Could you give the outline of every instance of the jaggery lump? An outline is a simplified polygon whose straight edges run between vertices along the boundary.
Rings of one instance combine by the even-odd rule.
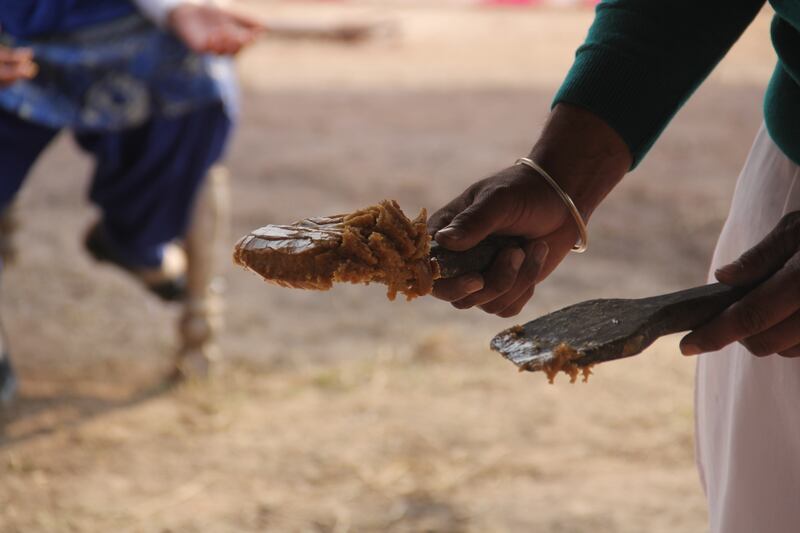
[[[555,376],[560,372],[566,373],[570,378],[570,383],[575,383],[579,374],[583,376],[583,382],[588,382],[589,375],[592,374],[591,369],[592,365],[580,367],[574,361],[580,357],[580,353],[563,341],[553,351],[553,358],[544,365],[543,369],[547,376],[549,383],[554,383]]]
[[[395,200],[384,200],[380,204],[345,215],[307,219],[288,226],[266,226],[252,232],[237,243],[234,255],[235,262],[257,273],[268,281],[284,286],[308,289],[327,290],[336,282],[367,283],[378,282],[388,285],[387,295],[392,301],[400,291],[409,299],[431,293],[434,280],[439,277],[438,264],[429,257],[431,239],[427,232],[427,217],[424,208],[414,220],[407,218]]]
[[[255,230],[240,240],[234,250],[234,262],[258,274],[272,283],[287,287],[324,290],[330,288],[332,281],[332,274],[338,265],[336,252],[341,240],[341,221],[334,216],[314,219],[308,219],[293,225],[270,225]]]

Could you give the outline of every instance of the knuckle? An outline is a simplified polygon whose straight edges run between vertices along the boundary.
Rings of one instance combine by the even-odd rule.
[[[517,277],[517,272],[511,268],[511,264],[506,264],[495,272],[487,281],[483,290],[486,291],[487,295],[494,297],[507,292],[513,287]]]
[[[737,307],[734,316],[734,326],[738,334],[753,334],[764,330],[768,326],[767,313],[759,306],[751,304],[742,304]]]
[[[780,251],[784,253],[790,252],[797,249],[800,242],[800,220],[792,219],[787,219],[788,215],[780,221],[775,236]]]
[[[782,357],[789,358],[796,358],[800,357],[800,347],[796,347],[779,352],[778,355]]]
[[[454,216],[450,210],[442,209],[431,215],[428,220],[427,225],[429,232],[433,233],[437,230],[440,229],[446,225],[446,220],[450,220]]]
[[[477,292],[483,288],[480,286],[474,286],[475,281],[468,279],[458,279],[454,287],[451,288],[451,292],[460,297],[464,297]]]
[[[480,309],[487,313],[492,314],[496,314],[504,309],[505,305],[500,301],[496,300],[479,306]]]
[[[479,196],[480,196],[482,200],[491,202],[494,201],[505,201],[514,197],[515,193],[514,187],[510,184],[506,182],[497,182],[499,183],[494,183],[490,186],[484,189]]]
[[[485,305],[490,302],[491,302],[503,294],[506,291],[501,291],[494,287],[488,287],[481,291],[479,295],[473,297],[472,305]]]
[[[466,302],[461,300],[458,300],[450,302],[453,307],[460,310],[464,310],[469,308],[473,306],[468,302]]]
[[[515,305],[505,309],[496,314],[502,318],[510,318],[520,313],[521,307]]]
[[[759,266],[771,263],[771,261],[767,254],[766,248],[761,246],[750,249],[733,263],[738,265],[740,271],[748,271],[753,268],[758,268]]]
[[[498,296],[495,291],[483,289],[483,290],[477,292],[469,295],[460,300],[464,306],[471,307],[480,306],[492,301]]]
[[[526,258],[523,251],[516,247],[513,252],[510,250],[506,252],[507,254],[504,259],[502,267],[499,273],[497,286],[505,292],[510,289],[514,284],[522,285],[526,268]],[[527,288],[527,285],[520,289],[522,290]]]
[[[796,300],[800,300],[800,255],[794,254],[787,262],[784,267],[792,283],[790,283],[788,289],[792,291],[792,296],[794,296]]]
[[[432,295],[437,298],[448,301],[452,301],[458,299],[457,291],[454,291],[450,285],[436,283],[432,291]]]
[[[540,266],[531,260],[526,260],[522,267],[517,274],[517,283],[523,284],[527,287],[534,285],[540,269]]]
[[[517,277],[512,273],[508,273],[508,274],[501,276],[490,290],[493,290],[493,294],[497,295],[505,293],[509,291],[513,286]]]
[[[750,337],[739,342],[753,355],[759,357],[767,356],[775,353],[774,348],[765,339],[757,337]]]
[[[449,301],[449,299],[446,294],[445,294],[441,291],[434,289],[431,293],[432,296],[438,299],[446,301]]]
[[[699,340],[696,344],[703,352],[715,352],[720,350],[727,344],[716,337],[708,337]]]
[[[451,301],[452,305],[458,309],[465,309],[470,308],[482,302],[479,299],[483,292],[482,290],[481,292],[469,295],[466,295],[460,298],[455,297]]]
[[[782,217],[778,224],[778,228],[785,231],[789,231],[793,233],[797,233],[800,232],[800,211],[794,211],[786,214]]]
[[[505,318],[509,318],[520,313],[533,296],[534,292],[534,287],[531,287],[513,302],[498,313],[498,316]]]
[[[441,292],[434,294],[438,298],[450,302],[459,300],[467,296],[467,294],[463,294],[453,291],[449,291],[445,292]]]

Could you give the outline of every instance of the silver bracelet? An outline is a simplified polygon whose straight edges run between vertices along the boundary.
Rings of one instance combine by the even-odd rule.
[[[536,171],[552,188],[562,200],[571,214],[577,226],[579,236],[578,240],[571,250],[576,253],[581,253],[585,252],[588,246],[588,233],[586,224],[584,220],[570,196],[566,193],[550,175],[531,159],[526,157],[521,157],[515,163],[515,165],[524,165],[529,167]]]

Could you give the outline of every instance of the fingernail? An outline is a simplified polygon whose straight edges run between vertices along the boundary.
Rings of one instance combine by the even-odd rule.
[[[537,242],[532,251],[532,255],[535,262],[539,264],[543,263],[549,251],[549,246],[544,242]]]
[[[731,269],[726,266],[727,267],[722,267],[715,270],[715,276],[725,275],[729,273],[730,273]]]
[[[510,260],[511,267],[515,270],[519,270],[523,263],[525,259],[525,254],[520,248],[516,248],[511,251]]]
[[[464,283],[464,290],[471,294],[480,290],[484,288],[484,281],[482,276],[476,274],[474,275],[469,275],[467,279]]]
[[[735,262],[723,266],[715,270],[715,277],[720,275],[725,276],[734,276],[741,272],[741,265]]]
[[[440,230],[436,233],[436,236],[443,236],[448,239],[453,240],[459,240],[463,239],[465,235],[462,229],[458,229],[460,228],[448,226]]]
[[[702,353],[701,349],[697,345],[690,343],[685,344],[681,344],[680,348],[683,355],[686,356],[693,356]]]

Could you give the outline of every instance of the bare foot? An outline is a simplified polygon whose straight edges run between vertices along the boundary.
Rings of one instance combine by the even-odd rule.
[[[171,11],[168,17],[168,27],[190,48],[197,53],[211,53],[221,55],[234,55],[255,39],[263,30],[263,26],[255,20],[214,6],[197,5],[186,3],[178,6]]]

